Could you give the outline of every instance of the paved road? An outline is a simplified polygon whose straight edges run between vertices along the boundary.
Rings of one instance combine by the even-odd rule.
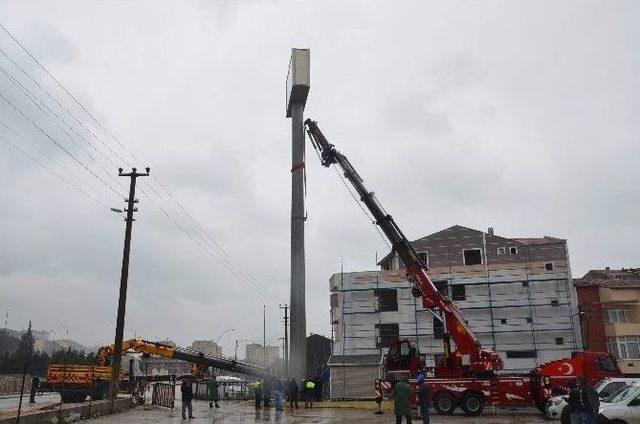
[[[60,396],[56,393],[44,393],[35,396],[36,404],[29,404],[29,393],[26,393],[23,397],[22,404],[23,408],[37,406],[49,405],[60,402]],[[2,395],[0,398],[0,411],[10,411],[17,410],[18,408],[20,397],[19,395]]]
[[[139,407],[126,413],[110,416],[105,416],[93,421],[97,424],[134,423],[191,423],[195,424],[210,423],[224,423],[224,424],[257,422],[294,423],[351,423],[366,419],[366,424],[389,423],[396,422],[390,412],[383,415],[374,415],[372,410],[363,410],[320,408],[310,410],[300,409],[292,412],[288,410],[281,412],[276,411],[272,408],[255,411],[251,405],[244,403],[229,403],[221,402],[221,409],[209,409],[207,401],[194,401],[194,420],[182,420],[179,408],[173,410],[152,406]],[[488,423],[503,424],[530,424],[547,422],[540,416],[532,413],[515,415],[507,412],[497,417],[487,414],[481,417],[466,417],[459,415],[447,417],[436,416],[432,417],[431,423],[436,424]]]

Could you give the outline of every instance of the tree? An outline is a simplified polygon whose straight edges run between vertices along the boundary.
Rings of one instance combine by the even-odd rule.
[[[26,363],[31,362],[34,352],[34,344],[35,340],[32,331],[32,324],[30,320],[29,322],[28,328],[26,332],[22,334],[18,347],[15,354],[16,360],[22,363]]]

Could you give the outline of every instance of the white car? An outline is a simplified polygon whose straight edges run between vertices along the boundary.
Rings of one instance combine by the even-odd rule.
[[[640,385],[632,385],[620,391],[608,399],[609,402],[601,404],[598,418],[598,422],[604,422],[612,424],[636,424],[640,423]]]
[[[640,384],[640,379],[636,378],[610,378],[599,381],[594,388],[598,393],[601,401],[603,401],[613,394],[626,387],[636,384]],[[563,395],[561,396],[556,396],[549,399],[545,407],[545,415],[551,419],[560,419],[563,424],[570,423],[568,413],[566,417],[562,417],[562,413],[567,403],[567,395]]]

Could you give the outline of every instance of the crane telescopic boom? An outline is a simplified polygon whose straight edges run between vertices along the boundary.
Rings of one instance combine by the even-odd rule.
[[[409,241],[398,226],[390,214],[385,211],[373,192],[367,190],[362,179],[345,155],[339,152],[334,145],[328,142],[315,121],[307,119],[305,123],[306,130],[315,149],[319,153],[322,165],[326,167],[336,164],[341,168],[345,176],[356,190],[361,200],[372,214],[376,223],[382,230],[406,268],[407,276],[412,286],[412,294],[422,299],[423,307],[439,313],[445,327],[445,331],[449,336],[445,337],[445,345],[446,363],[442,365],[441,371],[460,376],[476,373],[495,371],[503,369],[503,362],[497,352],[483,349],[479,341],[462,316],[461,312],[454,302],[439,292],[427,274],[428,267],[419,257]],[[455,342],[456,350],[451,352],[449,337]]]

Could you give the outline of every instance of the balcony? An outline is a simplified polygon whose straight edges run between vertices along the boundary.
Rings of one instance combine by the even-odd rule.
[[[640,290],[636,288],[614,289],[600,287],[599,290],[600,300],[603,304],[613,302],[620,302],[628,304],[631,303],[640,303]]]
[[[607,324],[604,325],[606,337],[629,336],[640,336],[640,323],[632,322],[621,322],[617,323]]]

